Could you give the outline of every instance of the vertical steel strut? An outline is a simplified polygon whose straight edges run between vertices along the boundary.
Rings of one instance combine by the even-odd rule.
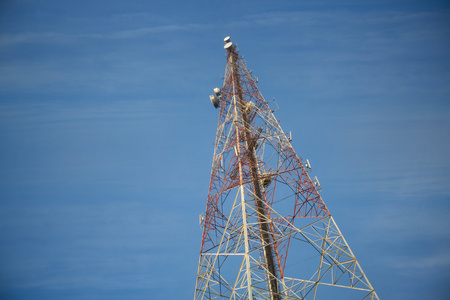
[[[269,233],[268,219],[261,189],[258,171],[258,166],[255,151],[256,145],[256,141],[253,141],[253,136],[252,136],[246,108],[246,104],[243,96],[238,67],[236,63],[238,54],[235,48],[232,48],[228,53],[232,71],[231,76],[236,89],[238,109],[242,117],[244,129],[244,138],[247,142],[246,155],[250,163],[250,167],[252,179],[252,183],[255,196],[255,200],[258,216],[258,221],[263,242],[264,256],[268,272],[271,295],[272,300],[280,300],[279,286],[277,280],[277,274],[274,261],[271,237]]]

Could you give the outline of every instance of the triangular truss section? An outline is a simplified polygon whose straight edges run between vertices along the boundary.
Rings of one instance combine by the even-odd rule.
[[[223,87],[210,97],[214,105],[220,109],[206,212],[204,217],[202,241],[194,299],[379,299],[319,194],[317,184],[311,180],[307,172],[309,168],[295,152],[288,137],[282,130],[270,107],[256,86],[255,81],[238,54],[237,48],[226,37],[227,63]]]

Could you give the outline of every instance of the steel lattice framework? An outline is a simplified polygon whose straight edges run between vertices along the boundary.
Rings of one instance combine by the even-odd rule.
[[[203,233],[194,299],[332,299],[341,293],[341,299],[379,299],[318,192],[318,188],[308,174],[308,167],[295,152],[288,138],[281,128],[270,107],[263,97],[238,53],[236,46],[226,37],[227,62],[223,86],[221,90],[220,110],[206,211],[203,222]]]

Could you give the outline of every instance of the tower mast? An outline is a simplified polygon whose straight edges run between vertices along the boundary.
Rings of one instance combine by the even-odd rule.
[[[312,181],[308,173],[312,165],[296,154],[291,144],[291,136],[284,133],[268,104],[257,87],[255,81],[240,57],[236,48],[227,36],[225,43],[227,62],[222,89],[216,88],[210,98],[214,106],[220,109],[206,210],[202,225],[203,231],[194,299],[265,299],[269,300],[294,299],[379,299],[376,293],[330,213],[319,193],[320,185],[316,176]]]

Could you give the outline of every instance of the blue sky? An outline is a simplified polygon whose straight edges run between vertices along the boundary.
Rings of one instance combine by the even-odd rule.
[[[280,109],[276,114],[285,132],[292,131],[293,145],[298,155],[309,159],[322,185],[321,195],[381,299],[444,299],[449,292],[450,242],[450,7],[446,1],[131,1],[10,1],[0,3],[0,299],[188,299],[193,297],[201,235],[197,216],[205,210],[218,113],[208,100],[213,88],[221,85],[226,64],[223,37],[230,35],[259,81],[259,88],[267,100],[276,99]]]

